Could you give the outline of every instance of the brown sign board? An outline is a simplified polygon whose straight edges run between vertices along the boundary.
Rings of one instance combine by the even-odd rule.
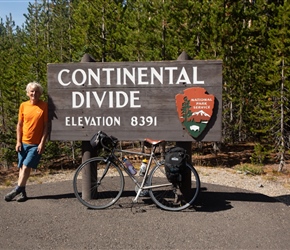
[[[74,140],[88,141],[97,131],[101,130],[122,140],[141,140],[145,138],[162,139],[169,141],[220,141],[222,128],[222,60],[188,60],[186,61],[137,62],[114,62],[106,63],[96,62],[60,64],[48,64],[48,81],[49,111],[51,122],[50,140],[57,140],[76,141]],[[201,89],[214,98],[211,115],[208,124],[199,136],[192,136],[182,122],[178,108],[184,106],[177,97],[182,99],[188,91],[194,94],[196,89]],[[201,102],[195,102],[195,104],[207,105],[206,98]],[[197,125],[190,125],[191,129],[197,130]],[[197,96],[190,100],[203,100]]]

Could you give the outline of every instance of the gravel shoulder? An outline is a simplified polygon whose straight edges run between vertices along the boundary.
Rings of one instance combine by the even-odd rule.
[[[232,169],[221,168],[213,167],[196,167],[200,177],[202,183],[216,184],[226,186],[243,189],[259,193],[275,198],[289,206],[290,206],[290,179],[286,176],[260,175],[252,175],[248,173],[242,172]]]

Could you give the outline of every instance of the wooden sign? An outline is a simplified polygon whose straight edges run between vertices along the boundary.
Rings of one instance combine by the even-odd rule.
[[[142,140],[147,137],[154,139],[163,139],[169,141],[190,141],[194,140],[211,141],[221,141],[222,85],[222,60],[209,61],[190,60],[185,61],[140,62],[81,63],[59,64],[48,64],[48,86],[50,119],[52,124],[50,138],[52,140],[75,140],[88,141],[97,131],[102,130],[108,134],[113,135],[120,140]],[[196,113],[205,109],[211,114],[205,120],[199,119]],[[186,109],[186,105],[193,106]],[[206,98],[208,94],[211,99]],[[191,112],[195,114],[191,116]]]

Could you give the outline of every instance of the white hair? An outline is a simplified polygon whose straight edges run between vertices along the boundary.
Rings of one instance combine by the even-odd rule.
[[[31,82],[29,83],[28,83],[26,87],[26,91],[27,93],[29,92],[31,88],[38,88],[38,89],[41,95],[43,92],[43,88],[39,83],[35,82]]]

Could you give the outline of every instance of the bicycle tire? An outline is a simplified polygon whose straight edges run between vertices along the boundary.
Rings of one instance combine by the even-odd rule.
[[[169,184],[166,186],[153,188],[149,189],[149,194],[151,198],[156,205],[162,209],[170,211],[180,211],[185,209],[191,206],[194,202],[198,196],[200,189],[200,179],[198,174],[194,167],[187,163],[185,173],[183,173],[187,175],[191,172],[191,184],[190,182],[191,187],[187,187],[185,191],[178,185],[174,185],[168,181],[166,177],[165,168],[164,164],[158,165],[155,166],[150,173],[149,177],[149,181],[150,185],[164,185]]]
[[[120,197],[124,189],[124,178],[123,174],[121,170],[115,162],[109,161],[101,157],[95,157],[86,161],[79,166],[76,171],[74,175],[73,182],[74,193],[77,199],[85,206],[91,209],[104,209],[109,207],[116,203]],[[105,173],[106,169],[108,171]]]

